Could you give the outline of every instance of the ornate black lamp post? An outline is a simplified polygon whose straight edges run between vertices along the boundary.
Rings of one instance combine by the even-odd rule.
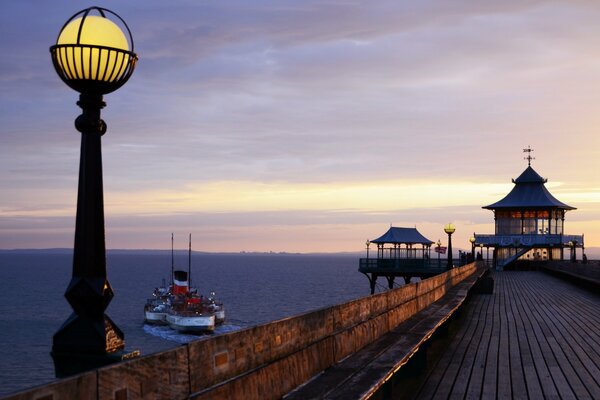
[[[451,236],[455,231],[455,226],[451,223],[449,223],[444,226],[444,230],[448,235],[448,258],[447,269],[452,269],[453,267],[452,245],[451,240]]]
[[[370,240],[367,239],[365,243],[366,245],[366,257],[368,261],[369,258],[369,254]]]
[[[439,238],[436,244],[437,245],[438,261],[438,269],[441,265],[441,247],[442,243],[440,239]]]
[[[78,105],[84,111],[75,121],[75,128],[82,133],[72,278],[64,295],[74,311],[54,335],[52,351],[57,376],[63,376],[115,362],[127,356],[124,352],[124,334],[104,312],[113,297],[113,292],[106,276],[106,268],[102,168],[101,151],[101,137],[106,131],[106,124],[100,117],[100,110],[105,106],[103,95],[117,90],[131,77],[137,61],[131,33],[123,19],[113,12],[104,8],[92,7],[77,13],[69,19],[60,31],[56,44],[50,47],[53,64],[60,78],[70,87],[80,93]],[[128,37],[124,33],[117,24],[124,26]]]
[[[470,238],[469,241],[471,244],[472,251],[471,252],[471,260],[472,262],[475,261],[475,245],[476,239],[474,236]]]

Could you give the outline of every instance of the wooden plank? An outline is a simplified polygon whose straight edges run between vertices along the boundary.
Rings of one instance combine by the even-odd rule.
[[[572,368],[576,373],[583,385],[589,392],[592,398],[600,398],[600,369],[598,363],[594,363],[587,353],[582,347],[577,334],[574,329],[563,320],[563,316],[559,313],[552,313],[545,309],[545,317],[555,324],[554,331],[561,335],[556,340]]]
[[[443,356],[440,358],[416,393],[416,398],[435,398],[444,397],[438,392],[438,388],[441,382],[449,382],[449,387],[446,392],[450,391],[458,370],[456,363],[452,369],[450,365],[455,357],[462,359],[466,348],[470,345],[473,335],[479,322],[479,318],[468,318],[461,326],[449,345],[448,348],[454,350],[444,352]],[[463,311],[463,315],[469,315],[481,313],[484,305],[483,296],[473,296]]]
[[[502,290],[497,290],[496,296],[494,296],[494,304],[492,320],[492,329],[487,354],[481,397],[486,398],[500,397],[500,391],[503,391],[502,398],[510,398],[510,368],[509,361],[505,347],[500,351],[501,334],[503,326],[501,324],[501,311],[503,296]],[[505,392],[508,388],[508,393]]]
[[[468,385],[466,389],[465,398],[470,399],[480,399],[482,396],[482,390],[489,347],[492,334],[493,324],[493,318],[495,302],[497,296],[489,296],[489,299],[487,311],[484,317],[485,320],[484,329],[473,359],[473,363],[470,376],[468,380]],[[453,391],[454,393],[457,387]]]
[[[523,287],[522,280],[513,280],[515,297],[515,303],[516,309],[520,316],[522,323],[523,331],[523,335],[526,339],[526,345],[528,346],[531,357],[531,365],[534,369],[536,376],[535,380],[532,378],[527,380],[528,387],[531,381],[537,380],[541,387],[541,391],[545,397],[557,398],[559,395],[555,384],[552,378],[544,357],[544,353],[535,335],[529,316],[530,311],[527,306],[523,301],[521,295],[526,288]]]
[[[544,291],[537,291],[533,294],[526,294],[526,297],[535,311],[532,315],[537,321],[543,334],[547,340],[550,347],[567,382],[577,398],[598,398],[600,395],[600,388],[576,356],[572,348],[572,338],[567,336],[570,327],[564,326],[560,320],[561,314],[565,312],[565,309],[556,307],[557,297],[551,293]],[[557,287],[552,282],[548,282],[553,288]]]
[[[468,342],[463,343],[464,347],[460,347],[452,361],[448,367],[447,372],[437,390],[436,397],[443,398],[453,396],[464,396],[469,379],[470,374],[476,354],[476,350],[478,346],[485,328],[485,320],[489,305],[489,296],[473,296],[478,297],[481,302],[482,306],[477,318],[477,323]]]
[[[542,383],[544,392],[547,396],[554,395],[555,391],[549,383],[552,382],[556,391],[561,398],[568,399],[575,399],[575,395],[561,369],[557,355],[552,349],[548,341],[549,332],[543,332],[539,323],[536,317],[537,312],[536,305],[541,303],[540,300],[541,293],[534,286],[530,285],[531,280],[520,280],[520,285],[519,296],[523,309],[526,313],[532,340],[534,340],[534,351],[539,350],[536,361],[536,366],[540,374],[540,380]],[[533,277],[533,272],[527,275]],[[546,306],[545,301],[542,305]]]
[[[505,314],[507,321],[508,347],[504,347],[508,350],[508,357],[510,364],[510,380],[511,384],[510,388],[513,398],[527,398],[528,388],[525,381],[525,375],[520,348],[519,336],[519,332],[517,328],[516,316],[513,310],[513,306],[512,301],[514,294],[510,287],[509,282],[505,279],[497,279],[497,281],[502,288],[502,292],[504,299]]]
[[[498,342],[497,355],[498,361],[496,386],[498,399],[512,399],[511,365],[509,331],[508,320],[506,310],[506,300],[505,285],[500,279],[496,284],[496,290],[498,298]],[[484,394],[490,394],[488,390],[484,381]]]
[[[495,274],[494,300],[485,300],[485,296],[474,296],[465,308],[464,321],[465,327],[459,330],[456,339],[451,341],[415,398],[451,398],[455,397],[512,398],[600,398],[600,302],[600,296],[539,272],[505,271]]]

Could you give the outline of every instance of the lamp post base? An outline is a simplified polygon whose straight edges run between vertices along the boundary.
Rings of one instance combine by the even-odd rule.
[[[101,315],[93,318],[73,313],[54,336],[51,354],[55,365],[55,374],[57,378],[62,378],[111,364],[126,359],[135,357],[139,355],[140,351],[128,351],[124,350],[123,334],[107,315]]]
[[[50,353],[53,359],[55,370],[55,376],[58,378],[63,378],[112,364],[137,357],[141,354],[139,350],[127,351],[129,350],[120,350],[112,353],[102,354],[90,354],[63,352],[57,352],[53,351]]]

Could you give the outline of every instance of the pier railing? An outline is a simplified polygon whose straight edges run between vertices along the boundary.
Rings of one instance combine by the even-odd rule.
[[[386,273],[391,271],[398,272],[415,272],[415,271],[427,273],[434,275],[447,271],[447,259],[409,258],[361,258],[359,261],[359,272],[375,272]],[[458,264],[458,259],[454,261]]]
[[[554,245],[557,246],[568,246],[569,242],[574,243],[577,247],[581,247],[584,242],[584,235],[564,235],[558,234],[554,235],[550,234],[545,235],[529,234],[517,235],[519,234],[511,235],[479,234],[475,234],[475,238],[477,245],[481,244],[485,246],[507,246],[522,247]]]

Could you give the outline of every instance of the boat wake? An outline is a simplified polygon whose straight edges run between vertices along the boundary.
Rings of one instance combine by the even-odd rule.
[[[172,329],[168,326],[161,326],[145,324],[143,326],[144,332],[162,339],[182,344],[185,344],[195,340],[212,337],[216,334],[224,334],[242,329],[244,327],[229,324],[225,324],[215,327],[214,333],[196,334],[186,334],[180,333]]]

